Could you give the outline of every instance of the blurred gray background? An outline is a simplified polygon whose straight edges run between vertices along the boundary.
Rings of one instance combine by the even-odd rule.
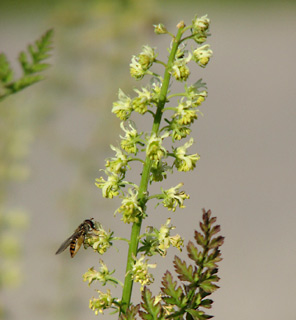
[[[19,242],[19,249],[15,259],[15,277],[1,285],[2,319],[44,320],[55,319],[96,319],[95,315],[88,307],[89,298],[96,295],[95,288],[106,291],[94,283],[90,288],[82,280],[82,275],[91,266],[98,267],[99,255],[82,249],[73,260],[67,252],[59,256],[54,255],[57,248],[85,218],[93,217],[119,236],[129,237],[130,225],[121,225],[120,216],[112,217],[120,201],[104,200],[94,183],[104,165],[104,159],[112,155],[109,145],[118,143],[121,132],[118,119],[111,113],[112,101],[116,100],[119,87],[131,94],[133,88],[142,85],[129,78],[130,56],[139,52],[143,43],[157,47],[161,57],[165,58],[169,37],[154,35],[152,25],[162,21],[174,34],[176,23],[183,19],[189,24],[194,16],[207,14],[211,20],[211,37],[207,40],[215,54],[205,70],[191,64],[191,84],[202,77],[208,86],[209,96],[201,109],[204,115],[195,124],[193,135],[196,142],[191,150],[202,155],[194,173],[169,176],[164,185],[173,186],[182,181],[191,197],[184,210],[171,213],[151,205],[145,225],[162,225],[169,216],[177,230],[187,241],[191,239],[201,217],[201,208],[211,209],[222,228],[222,233],[226,238],[222,250],[219,289],[213,296],[215,303],[210,313],[223,320],[236,319],[295,319],[296,278],[294,272],[296,265],[295,232],[296,219],[295,174],[296,113],[295,108],[296,7],[294,1],[148,1],[0,1],[0,49],[6,53],[15,68],[18,53],[49,28],[55,28],[54,48],[51,67],[46,73],[46,80],[2,102],[0,107],[15,111],[17,120],[12,120],[8,135],[21,128],[20,140],[25,136],[26,155],[22,162],[30,173],[25,180],[8,184],[1,206],[26,210],[27,226],[18,232],[12,228],[11,233]],[[102,257],[111,269],[116,268],[119,276],[124,276],[126,258],[126,244],[117,244]],[[154,294],[158,293],[158,284],[174,255],[187,256],[171,249],[165,260],[151,258],[151,262],[158,262]],[[134,286],[135,302],[139,287]],[[106,312],[104,318],[115,319]],[[149,130],[150,123],[141,124]],[[120,290],[111,289],[120,296]]]

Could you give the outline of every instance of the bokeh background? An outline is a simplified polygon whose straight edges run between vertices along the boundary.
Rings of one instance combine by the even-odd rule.
[[[197,121],[193,134],[196,141],[194,147],[202,157],[193,173],[168,177],[167,186],[173,186],[180,181],[185,182],[185,189],[191,196],[185,209],[173,214],[151,207],[151,213],[145,224],[160,226],[170,216],[179,233],[189,240],[201,217],[201,208],[211,208],[222,227],[222,232],[226,239],[222,249],[223,259],[220,270],[220,288],[213,296],[215,301],[212,313],[219,319],[270,319],[295,319],[296,269],[295,230],[296,223],[295,122],[296,44],[295,40],[296,14],[295,1],[158,1],[154,0],[90,1],[67,0],[51,1],[0,0],[0,50],[6,53],[14,67],[19,70],[16,62],[18,53],[52,26],[55,31],[52,65],[46,73],[46,80],[6,99],[0,106],[1,184],[0,204],[1,272],[0,278],[1,314],[2,319],[44,320],[55,319],[61,320],[96,319],[95,315],[88,307],[88,299],[96,295],[95,288],[106,290],[94,285],[88,287],[82,280],[82,275],[91,266],[98,266],[99,257],[90,251],[81,250],[75,259],[70,259],[68,252],[56,257],[54,253],[62,241],[86,218],[93,217],[119,235],[128,237],[130,226],[121,226],[120,217],[113,218],[113,213],[120,202],[102,199],[100,190],[93,186],[106,157],[113,155],[108,145],[118,143],[120,131],[118,118],[111,114],[112,101],[116,100],[119,87],[129,93],[139,84],[129,78],[129,64],[131,55],[138,53],[144,43],[158,48],[161,57],[165,58],[169,37],[154,35],[152,25],[162,22],[174,33],[176,24],[182,19],[189,23],[195,14],[200,15],[208,14],[211,20],[211,36],[208,41],[214,52],[214,56],[205,70],[193,65],[190,81],[194,82],[202,77],[208,86],[209,96],[202,108],[204,115]],[[104,257],[105,262],[123,278],[126,259],[126,245],[117,244]],[[172,249],[166,260],[150,259],[159,265],[153,290],[156,295],[161,275],[170,265],[170,261],[177,252]],[[116,316],[105,314],[105,318],[113,320]],[[138,122],[138,127],[150,124]]]

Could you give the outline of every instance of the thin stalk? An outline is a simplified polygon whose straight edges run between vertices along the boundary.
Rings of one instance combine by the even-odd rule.
[[[122,307],[122,312],[125,313],[130,304],[131,295],[132,293],[133,281],[131,277],[131,272],[133,265],[133,257],[137,256],[138,245],[142,222],[142,218],[140,216],[139,222],[133,224],[131,232],[130,243],[128,253],[124,286],[123,291],[121,303]],[[157,110],[154,116],[154,120],[152,128],[152,134],[158,134],[162,116],[164,106],[167,100],[167,94],[171,75],[170,73],[181,38],[183,32],[184,26],[182,25],[179,29],[175,38],[174,37],[172,48],[164,74],[163,82],[157,107]],[[150,173],[151,166],[151,162],[150,158],[146,156],[145,162],[142,173],[141,180],[138,193],[138,201],[143,209],[147,201],[147,191]]]

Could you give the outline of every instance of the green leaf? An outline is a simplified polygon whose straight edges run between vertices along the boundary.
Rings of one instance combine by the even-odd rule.
[[[13,83],[12,84],[12,85],[8,87],[11,87],[14,93],[21,90],[33,84],[34,83],[38,82],[43,79],[45,78],[41,75],[29,76],[30,75],[26,76],[25,76]]]
[[[206,280],[201,283],[200,282],[200,286],[205,292],[209,293],[212,293],[220,287],[215,284],[213,284],[211,280]]]
[[[205,237],[200,233],[201,232],[195,231],[194,237],[197,243],[198,244],[203,247],[206,245],[206,241]]]
[[[38,74],[49,67],[49,64],[42,62],[50,56],[49,52],[52,48],[51,46],[52,42],[53,30],[51,29],[46,32],[39,40],[35,41],[35,45],[29,45],[28,47],[29,57],[28,59],[28,54],[23,51],[20,53],[18,59],[22,69],[23,75],[20,79],[13,81],[13,72],[11,68],[5,55],[0,53],[0,101],[9,95],[17,92],[45,78]],[[32,61],[29,61],[30,57]],[[1,87],[1,81],[3,85]]]
[[[200,304],[200,306],[204,307],[202,308],[206,308],[210,309],[211,308],[214,301],[210,299],[203,299]]]
[[[159,302],[155,304],[155,297],[152,297],[152,294],[150,290],[145,287],[142,293],[142,298],[143,302],[141,304],[142,308],[146,310],[146,312],[142,311],[139,312],[141,318],[147,320],[151,320],[164,319],[163,312],[163,310]]]
[[[219,233],[221,229],[220,225],[217,225],[213,227],[210,231],[210,236],[214,236],[213,235],[218,233],[218,231]]]
[[[135,306],[131,305],[129,305],[131,306],[127,309],[125,314],[121,313],[120,317],[119,315],[119,320],[135,320],[140,308],[140,305]]]
[[[175,305],[179,307],[180,308],[184,307],[184,303],[187,301],[184,301],[184,296],[182,288],[179,285],[177,288],[177,284],[176,280],[174,283],[171,273],[168,271],[165,272],[162,282],[163,286],[161,289],[162,291],[166,296],[162,299],[168,304]]]
[[[216,248],[220,246],[224,243],[224,238],[223,236],[219,236],[211,240],[209,244],[208,243],[208,248],[211,249]]]
[[[4,53],[1,53],[0,56],[0,82],[4,83],[5,84],[11,82],[13,79],[13,70],[12,70],[8,60]]]
[[[217,217],[212,217],[211,219],[210,217],[208,224],[210,227],[217,221]]]
[[[179,257],[175,256],[174,260],[175,272],[179,274],[178,277],[181,281],[195,282],[199,279],[198,278],[196,267],[194,271],[192,265],[187,266],[186,262],[181,260]]]
[[[46,32],[39,40],[35,41],[35,43],[33,46],[32,44],[28,45],[28,51],[32,61],[30,63],[25,52],[21,52],[19,56],[19,61],[22,67],[24,74],[27,75],[39,72],[49,67],[49,65],[44,63],[39,63],[46,59],[50,56],[48,52],[53,48],[51,46],[52,42],[53,30],[51,29]]]
[[[193,319],[199,320],[203,320],[212,318],[213,316],[208,315],[203,312],[203,311],[191,309],[187,309],[189,310],[185,310],[193,317]]]
[[[200,224],[199,224],[202,231],[203,231],[206,235],[209,229],[206,223],[204,225],[201,221]]]
[[[187,250],[189,258],[193,260],[198,265],[200,265],[202,261],[203,257],[202,253],[198,250],[198,248],[194,246],[193,242],[189,241],[186,248],[187,248]]]

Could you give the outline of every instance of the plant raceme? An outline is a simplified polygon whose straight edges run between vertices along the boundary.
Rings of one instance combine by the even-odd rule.
[[[93,267],[84,274],[84,280],[91,284],[96,280],[103,285],[110,283],[123,286],[122,299],[112,296],[110,289],[105,292],[98,291],[98,297],[90,299],[90,307],[97,315],[107,309],[115,309],[121,319],[135,319],[137,315],[143,319],[163,319],[168,318],[183,319],[206,319],[211,317],[199,308],[211,308],[212,300],[205,298],[219,287],[214,283],[219,280],[217,273],[217,263],[221,260],[219,248],[223,242],[223,236],[212,237],[221,230],[219,226],[213,226],[216,219],[211,217],[211,212],[204,210],[203,221],[200,225],[202,232],[195,232],[196,246],[190,241],[187,246],[188,256],[194,263],[193,267],[175,256],[174,265],[180,281],[185,284],[179,287],[168,270],[163,277],[161,293],[154,298],[147,286],[155,280],[149,269],[157,267],[148,261],[151,256],[158,254],[165,257],[170,246],[182,250],[184,240],[179,234],[171,235],[174,228],[170,218],[160,226],[149,227],[141,234],[142,221],[148,217],[147,202],[153,199],[172,212],[185,207],[184,203],[190,196],[182,190],[183,182],[168,189],[160,188],[159,194],[149,195],[148,188],[152,183],[163,181],[174,170],[185,172],[193,170],[200,157],[197,153],[190,153],[189,149],[193,146],[194,140],[190,135],[192,125],[200,114],[199,108],[207,96],[206,86],[201,79],[191,84],[187,84],[190,74],[189,61],[196,62],[198,66],[204,68],[212,57],[212,52],[208,44],[204,44],[209,34],[209,20],[207,16],[193,18],[192,25],[186,26],[183,21],[178,23],[176,36],[172,34],[161,24],[154,26],[155,34],[171,36],[171,44],[168,50],[169,56],[166,62],[158,60],[155,48],[145,45],[140,53],[132,57],[130,65],[130,73],[133,78],[140,80],[147,76],[151,79],[149,85],[134,90],[135,96],[131,97],[119,89],[117,101],[113,103],[112,111],[121,121],[120,126],[123,131],[119,147],[111,146],[115,156],[106,160],[104,175],[96,180],[96,186],[102,190],[103,198],[121,197],[121,204],[115,213],[120,215],[123,222],[131,225],[131,235],[129,240],[116,237],[97,223],[94,231],[86,239],[85,246],[90,246],[101,255],[113,245],[114,240],[126,240],[129,244],[124,284],[114,276],[114,270],[110,271],[104,262],[100,260],[101,267],[97,272]],[[131,118],[135,112],[152,120],[151,132],[140,132]],[[143,166],[138,183],[127,180],[126,175],[131,170],[133,161],[139,161]],[[131,295],[134,282],[139,282],[141,289],[143,302],[135,307],[131,302]],[[184,83],[184,91],[179,93],[170,93],[172,79]],[[152,70],[155,64],[161,64],[164,69],[163,75],[158,74]],[[185,48],[190,40],[194,43],[191,50]],[[179,140],[185,141],[181,146]],[[167,147],[170,140],[172,145]]]

